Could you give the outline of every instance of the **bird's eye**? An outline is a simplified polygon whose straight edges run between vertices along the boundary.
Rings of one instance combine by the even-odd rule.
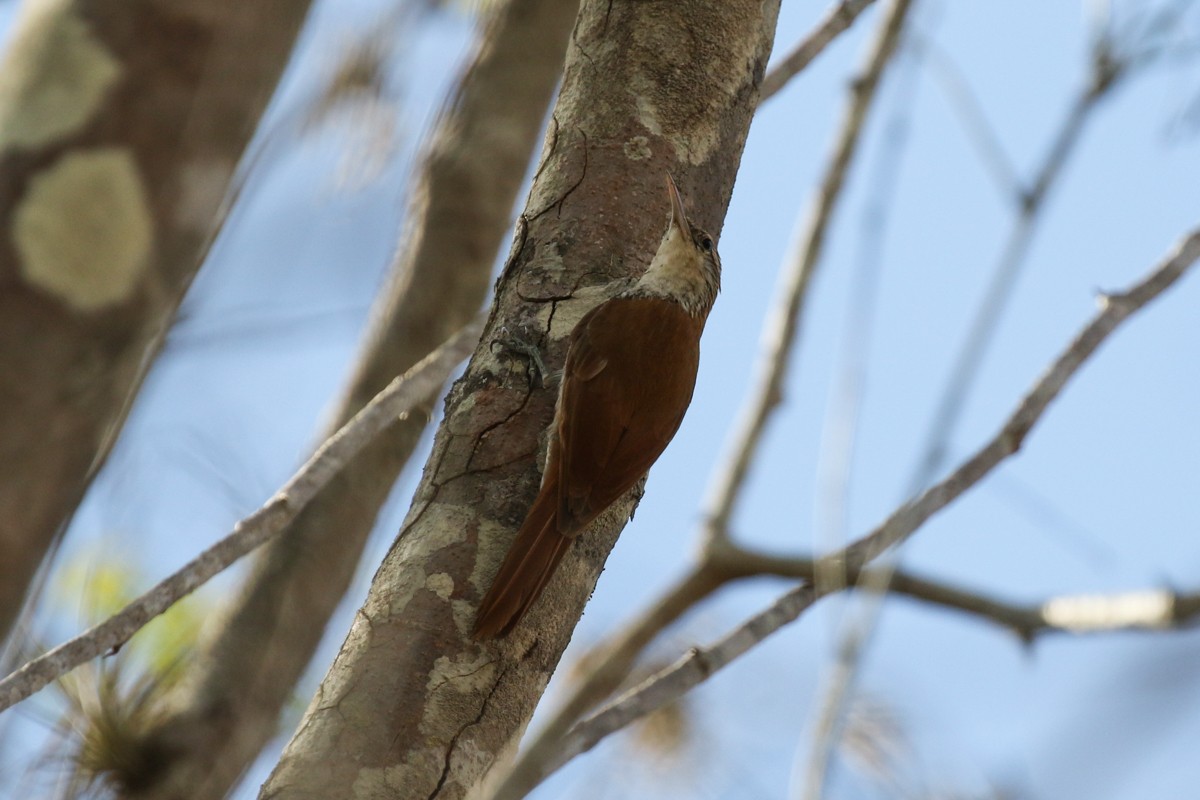
[[[713,251],[714,245],[712,238],[706,235],[702,237],[700,244],[701,249],[706,253],[710,253]]]

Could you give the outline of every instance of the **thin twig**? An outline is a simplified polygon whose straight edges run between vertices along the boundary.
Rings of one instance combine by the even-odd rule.
[[[885,127],[886,135],[874,161],[874,174],[868,184],[873,187],[871,198],[863,212],[859,257],[855,266],[847,313],[842,364],[833,385],[817,463],[818,493],[816,503],[814,549],[824,553],[845,545],[850,533],[846,522],[860,420],[859,415],[868,375],[867,361],[883,256],[883,242],[905,148],[924,51],[909,46],[906,58],[896,65],[898,76],[892,104],[893,110]],[[828,731],[819,725],[811,741],[809,768],[802,773],[809,782],[823,783],[830,744],[840,738],[831,725]],[[818,589],[835,591],[858,580],[836,569],[813,575]],[[798,743],[793,765],[799,767],[804,745]],[[799,778],[794,767],[791,780]]]
[[[1078,144],[1087,125],[1102,100],[1111,92],[1125,73],[1126,67],[1098,55],[1094,60],[1094,71],[1088,83],[1078,94],[1064,118],[1032,180],[1024,186],[1016,182],[1011,200],[1019,211],[993,270],[991,280],[933,414],[933,427],[922,450],[908,488],[909,497],[928,485],[947,460],[949,443],[955,432],[969,393],[1022,271],[1045,202]]]
[[[833,381],[817,457],[817,489],[814,513],[814,550],[826,553],[844,545],[850,536],[846,518],[859,424],[859,416],[867,381],[867,366],[884,256],[884,243],[908,141],[918,88],[923,51],[906,47],[905,59],[897,58],[895,85],[889,104],[890,112],[882,127],[881,142],[871,162],[872,173],[866,181],[870,195],[859,216],[858,252],[853,268],[845,318],[840,365]],[[846,581],[845,575],[818,576],[818,580]]]
[[[1014,606],[963,591],[898,575],[892,589],[936,604],[978,615],[1030,638],[1037,633],[1109,633],[1118,631],[1175,629],[1195,624],[1200,614],[1200,594],[1177,594],[1165,591],[1135,592],[1103,596],[1069,596],[1054,598],[1038,606]],[[694,648],[672,666],[658,672],[573,727],[552,760],[546,764],[545,778],[575,756],[592,749],[599,741],[644,716],[670,704],[807,610],[824,595],[808,583],[792,590],[708,648]]]
[[[852,25],[858,16],[876,0],[842,0],[838,4],[829,10],[818,26],[766,75],[760,87],[760,104],[771,97],[784,87],[788,81],[805,69],[829,44]]]
[[[803,585],[787,593],[769,607],[735,629],[714,645],[706,648],[693,648],[672,666],[652,676],[572,728],[555,752],[552,760],[544,765],[544,771],[539,780],[560,768],[572,758],[589,750],[605,737],[645,715],[668,705],[752,648],[772,633],[793,621],[816,601],[819,593],[810,585]]]
[[[1126,292],[1100,296],[1101,310],[1039,379],[998,433],[948,477],[903,505],[871,533],[846,548],[843,557],[850,568],[860,568],[886,550],[906,540],[918,526],[958,497],[1002,461],[1016,452],[1046,409],[1083,364],[1121,323],[1176,282],[1200,255],[1200,229],[1188,233],[1166,259],[1145,278]]]
[[[20,667],[0,681],[0,711],[7,709],[87,661],[118,649],[147,623],[220,572],[280,532],[327,483],[338,474],[351,459],[399,416],[407,413],[443,385],[450,373],[472,351],[480,336],[485,317],[479,316],[402,376],[393,381],[343,427],[324,442],[292,478],[262,507],[235,525],[233,532],[105,621]]]
[[[860,77],[852,83],[849,101],[843,115],[833,152],[818,188],[778,294],[779,300],[764,327],[763,359],[758,379],[737,425],[731,455],[716,476],[706,503],[704,536],[707,547],[713,540],[726,537],[735,505],[769,418],[782,401],[786,374],[797,339],[809,286],[819,264],[827,232],[849,168],[857,151],[863,129],[883,73],[895,50],[911,0],[894,0],[881,24]]]
[[[913,40],[913,47],[925,54],[933,76],[937,81],[950,104],[952,110],[956,111],[970,142],[974,144],[979,156],[1007,201],[1024,196],[1024,186],[1016,168],[1006,151],[995,129],[988,120],[979,99],[973,91],[959,67],[946,51],[934,39],[922,36]]]
[[[1086,123],[1099,103],[1125,73],[1127,63],[1114,58],[1103,40],[1093,50],[1093,70],[1089,83],[1074,101],[1029,188],[1015,184],[1013,199],[1019,214],[1004,246],[985,297],[953,369],[934,416],[934,426],[906,496],[911,497],[931,483],[946,461],[948,445],[965,405],[965,401],[1019,278],[1047,197],[1080,139]],[[864,577],[870,583],[861,587],[875,597],[841,632],[836,649],[837,655],[819,711],[803,797],[812,800],[822,797],[826,772],[859,670],[864,650],[875,628],[883,597],[899,560],[893,560]],[[973,121],[987,130],[981,115]]]
[[[557,758],[564,736],[584,714],[618,689],[629,673],[636,658],[658,633],[726,582],[725,578],[702,566],[697,566],[677,582],[639,618],[624,628],[618,638],[590,654],[579,666],[580,680],[566,701],[556,708],[550,720],[541,727],[530,744],[518,757],[490,794],[491,800],[520,800],[548,774],[546,765]]]
[[[1186,627],[1195,623],[1200,613],[1200,593],[1176,593],[1165,589],[1138,590],[1114,594],[1064,595],[1035,604],[1018,604],[896,569],[886,589],[887,596],[900,596],[969,614],[1008,630],[1029,643],[1041,635],[1055,633],[1101,633],[1131,630],[1160,630]],[[808,558],[770,555],[737,548],[721,555],[728,580],[767,576],[794,579],[811,583],[818,577],[819,560]],[[881,569],[871,568],[849,572],[846,588],[853,591],[874,591],[866,588],[879,584],[870,578]]]

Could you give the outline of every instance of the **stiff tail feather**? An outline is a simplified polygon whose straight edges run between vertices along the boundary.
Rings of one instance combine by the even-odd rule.
[[[506,636],[523,617],[545,588],[573,539],[558,533],[556,522],[556,492],[547,492],[538,498],[516,536],[490,588],[481,601],[472,636],[479,641]]]

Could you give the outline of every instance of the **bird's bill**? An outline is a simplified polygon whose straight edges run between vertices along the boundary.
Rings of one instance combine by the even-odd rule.
[[[666,177],[666,183],[672,207],[672,225],[685,233],[690,230],[681,195],[672,177],[667,172]]]

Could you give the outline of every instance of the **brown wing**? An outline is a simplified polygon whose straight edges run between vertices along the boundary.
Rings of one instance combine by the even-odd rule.
[[[704,320],[692,317],[678,304],[658,298],[618,298],[606,302],[585,316],[576,327],[569,348],[558,416],[559,496],[558,528],[564,535],[574,535],[631,487],[648,470],[674,436],[691,400],[699,359],[698,341]]]

